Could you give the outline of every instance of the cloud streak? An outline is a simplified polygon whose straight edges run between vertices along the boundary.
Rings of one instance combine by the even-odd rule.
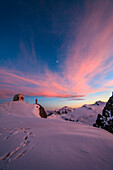
[[[84,9],[84,13],[80,20],[79,24],[75,24],[76,28],[76,31],[73,30],[71,37],[77,35],[71,47],[68,48],[65,63],[62,70],[62,75],[59,73],[54,73],[48,69],[44,69],[44,73],[39,72],[37,75],[33,73],[32,76],[27,74],[23,74],[23,73],[16,70],[13,71],[8,69],[0,68],[0,97],[9,97],[15,94],[21,92],[25,94],[25,95],[36,96],[52,97],[69,98],[75,100],[82,100],[82,98],[91,93],[99,92],[109,90],[109,86],[113,85],[113,81],[112,77],[109,77],[109,72],[113,71],[113,62],[112,58],[113,54],[113,12],[112,8],[113,6],[113,2],[109,0],[96,0],[93,2],[87,0]],[[20,48],[24,50],[25,55],[29,57],[27,52],[23,43],[22,43]],[[36,61],[36,55],[34,47],[32,42],[32,55],[35,56]]]
[[[113,8],[113,2],[109,1],[110,0],[104,1],[98,0],[100,1],[87,1],[85,14],[84,15],[83,19],[78,27],[79,29],[79,33],[76,38],[76,40],[71,49],[69,49],[69,53],[66,62],[66,70],[64,74],[67,75],[69,81],[72,86],[72,89],[75,90],[80,91],[87,94],[96,90],[98,91],[98,88],[93,86],[93,82],[97,82],[98,85],[99,82],[102,88],[100,89],[103,89],[105,80],[107,73],[112,70],[113,72],[113,62],[112,58],[113,52],[113,45],[112,47],[113,41],[113,12],[111,8],[111,5]],[[95,76],[100,76],[101,78],[97,80],[96,80]],[[92,85],[90,85],[91,83],[92,81]]]
[[[72,98],[80,97],[84,97],[84,95],[81,95],[76,93],[70,94],[70,93],[66,84],[64,84],[64,80],[56,74],[51,73],[47,71],[44,75],[39,76],[39,77],[35,75],[34,77],[26,76],[22,76],[21,73],[18,72],[19,75],[16,74],[11,71],[3,69],[0,69],[0,76],[1,82],[0,86],[1,86],[0,92],[0,96],[3,97],[14,95],[16,93],[23,93],[26,95],[35,96],[52,97],[69,98],[74,97]],[[5,86],[4,84],[5,81]]]

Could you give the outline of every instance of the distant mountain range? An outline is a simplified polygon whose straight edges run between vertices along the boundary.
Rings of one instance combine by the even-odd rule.
[[[72,108],[68,106],[66,106],[62,107],[62,108],[50,111],[48,111],[48,116],[51,116],[53,114],[57,114],[55,115],[59,114],[60,115],[69,113],[75,110],[75,108]]]
[[[80,122],[91,125],[95,122],[96,118],[99,113],[101,114],[104,107],[106,103],[101,101],[97,101],[93,104],[86,105],[88,104],[86,104],[81,107],[77,108],[73,108],[66,106],[63,107],[63,108],[51,111],[48,112],[48,117],[51,118],[55,118],[67,120],[67,121]]]

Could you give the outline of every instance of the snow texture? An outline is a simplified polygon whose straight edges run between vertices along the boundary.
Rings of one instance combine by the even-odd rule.
[[[22,169],[27,170],[60,170],[113,170],[113,135],[105,130],[97,128],[77,122],[72,122],[58,119],[45,119],[37,117],[37,113],[35,105],[28,104],[24,102],[11,102],[9,103],[5,103],[0,105],[0,170],[18,170]],[[34,110],[36,111],[34,114]]]

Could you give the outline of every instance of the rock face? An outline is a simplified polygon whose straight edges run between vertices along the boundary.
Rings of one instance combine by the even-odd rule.
[[[24,95],[22,94],[16,94],[13,99],[13,101],[24,101]]]
[[[95,124],[93,124],[93,126],[98,127],[100,127],[112,133],[113,133],[113,93],[112,96],[111,96],[106,104],[106,105],[103,110],[102,112],[102,116],[101,114],[98,114],[97,119]]]
[[[44,108],[39,104],[37,104],[41,107],[39,107],[39,111],[40,117],[45,118],[47,118],[47,115]]]

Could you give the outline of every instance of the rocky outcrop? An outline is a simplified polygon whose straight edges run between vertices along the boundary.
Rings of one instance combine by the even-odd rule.
[[[102,116],[101,114],[98,114],[97,119],[95,124],[93,124],[93,126],[98,127],[100,127],[112,133],[113,133],[113,93],[112,96],[111,96],[106,104],[106,105],[103,110],[102,112]]]
[[[47,118],[47,115],[44,108],[39,104],[37,104],[41,107],[39,107],[39,111],[40,117],[45,118]]]

